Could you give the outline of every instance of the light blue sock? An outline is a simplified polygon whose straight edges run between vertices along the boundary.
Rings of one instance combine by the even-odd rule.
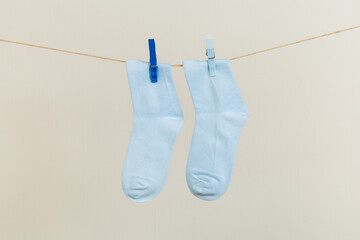
[[[137,202],[144,202],[151,199],[160,193],[166,181],[173,148],[177,135],[183,124],[183,115],[178,100],[171,71],[171,66],[168,64],[158,64],[158,82],[151,83],[149,75],[149,63],[137,60],[127,61],[127,73],[132,97],[134,116],[134,122],[130,141],[123,169],[122,180],[122,184],[125,195],[131,200]]]
[[[223,195],[226,191],[230,182],[232,173],[234,159],[239,136],[248,114],[248,111],[244,101],[239,91],[228,60],[216,60],[216,76],[212,77],[209,76],[207,61],[188,60],[183,62],[187,82],[190,90],[196,113],[195,125],[187,165],[186,177],[189,188],[193,194],[199,198],[206,200],[214,200]]]

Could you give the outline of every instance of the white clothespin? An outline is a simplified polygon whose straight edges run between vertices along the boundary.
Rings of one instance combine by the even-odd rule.
[[[216,67],[215,58],[215,54],[213,46],[212,36],[210,35],[206,35],[206,55],[208,58],[208,63],[209,75],[212,77],[216,76]]]

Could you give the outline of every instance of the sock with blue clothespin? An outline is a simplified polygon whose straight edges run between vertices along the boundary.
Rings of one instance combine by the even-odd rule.
[[[183,62],[185,74],[195,108],[196,117],[194,130],[187,164],[186,177],[189,188],[193,194],[199,198],[206,200],[214,200],[223,195],[226,191],[230,182],[231,178],[235,154],[240,133],[247,118],[248,111],[244,101],[239,91],[228,60],[215,60],[215,55],[211,36],[207,36],[206,41],[207,48],[206,52],[208,57],[208,61],[188,60]]]
[[[177,96],[171,70],[170,64],[157,64],[154,39],[149,39],[150,62],[146,62],[138,60],[133,60],[127,61],[127,73],[132,97],[134,116],[134,122],[130,141],[126,157],[123,168],[122,179],[122,185],[125,195],[131,200],[137,202],[144,202],[151,199],[160,193],[166,181],[173,148],[177,135],[183,124],[183,114]]]

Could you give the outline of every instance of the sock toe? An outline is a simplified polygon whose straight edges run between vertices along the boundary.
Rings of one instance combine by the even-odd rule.
[[[197,197],[201,199],[211,201],[211,200],[215,200],[222,196],[225,192],[227,188],[227,184],[225,184],[223,180],[211,174],[205,173],[191,172],[187,174],[187,181],[190,191]]]
[[[127,198],[135,202],[145,202],[150,200],[156,196],[161,190],[161,188],[159,192],[159,186],[156,182],[146,178],[131,176],[133,177],[128,177],[126,181],[124,179],[123,182],[123,190]]]

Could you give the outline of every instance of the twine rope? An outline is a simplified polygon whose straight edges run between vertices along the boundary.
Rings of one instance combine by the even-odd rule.
[[[286,47],[302,43],[320,38],[327,37],[333,35],[360,28],[360,24],[359,26],[356,26],[344,29],[338,30],[333,32],[327,33],[320,35],[311,37],[301,40],[296,41],[273,47],[266,49],[261,50],[235,57],[228,59],[231,61],[237,60],[238,59],[247,57],[262,53],[267,52]],[[14,44],[31,47],[39,48],[49,50],[66,53],[71,54],[78,55],[95,58],[112,61],[124,63],[126,63],[126,60],[123,60],[119,59],[100,56],[91,54],[61,49],[50,47],[21,42],[4,39],[0,39],[0,42],[4,42]],[[184,65],[180,64],[171,64],[172,67],[181,67]]]

